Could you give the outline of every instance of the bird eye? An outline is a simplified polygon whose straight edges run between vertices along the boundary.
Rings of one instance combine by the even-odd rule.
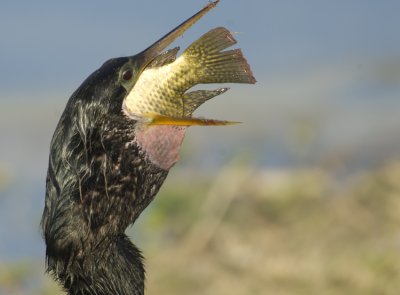
[[[133,75],[133,73],[131,69],[126,69],[128,70],[123,71],[122,75],[122,79],[125,81],[127,81],[131,80],[131,79]]]

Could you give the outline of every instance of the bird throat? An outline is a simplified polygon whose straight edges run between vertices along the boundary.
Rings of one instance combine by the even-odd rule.
[[[180,148],[187,128],[186,126],[156,125],[149,125],[141,124],[136,127],[135,136],[136,134],[135,140],[140,148],[145,151],[151,162],[158,167],[167,171],[178,161]]]

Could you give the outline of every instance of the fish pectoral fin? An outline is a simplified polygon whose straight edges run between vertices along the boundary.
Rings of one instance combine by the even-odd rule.
[[[184,115],[187,116],[191,116],[192,113],[201,105],[208,100],[216,96],[226,92],[226,91],[230,89],[226,87],[222,88],[219,88],[215,90],[199,90],[188,92],[183,95],[184,107]]]
[[[184,117],[180,117],[166,116],[161,114],[153,113],[149,113],[145,116],[149,125],[163,125],[186,126],[218,126],[231,125],[241,123],[239,122],[228,121],[209,119],[202,118]]]

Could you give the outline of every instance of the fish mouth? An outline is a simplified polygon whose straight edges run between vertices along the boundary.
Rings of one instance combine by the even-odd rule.
[[[201,18],[218,4],[219,0],[210,2],[210,3],[198,12],[191,17],[186,20],[147,48],[134,56],[134,59],[138,60],[141,67],[142,71],[158,56],[174,41]]]

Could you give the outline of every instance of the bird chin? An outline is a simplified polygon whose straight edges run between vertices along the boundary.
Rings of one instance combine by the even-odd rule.
[[[158,125],[139,124],[136,125],[135,136],[135,140],[137,144],[146,154],[152,163],[162,169],[167,171],[178,161],[180,148],[186,132],[187,126]]]

